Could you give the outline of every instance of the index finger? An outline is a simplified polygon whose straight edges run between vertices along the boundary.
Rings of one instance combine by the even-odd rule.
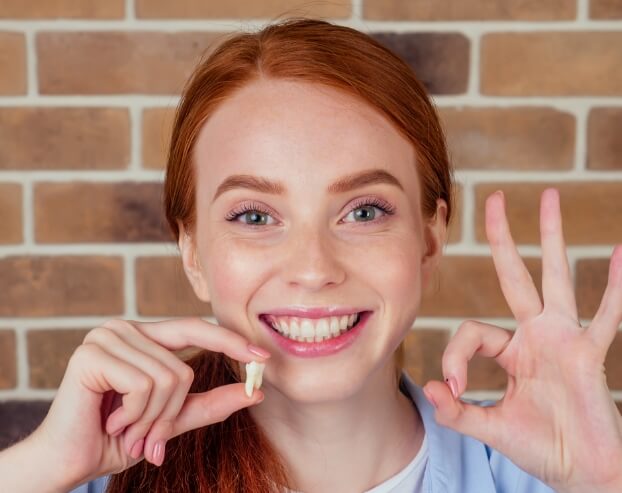
[[[505,213],[505,201],[503,192],[499,191],[489,196],[486,201],[486,232],[490,246],[494,264],[504,296],[511,310],[519,324],[525,320],[537,316],[542,310],[542,303],[538,292],[531,276],[520,256],[513,240]]]
[[[206,321],[197,317],[186,318],[149,322],[130,321],[141,333],[170,350],[180,350],[193,346],[223,353],[236,360],[248,363],[254,360],[270,358],[270,353],[264,349],[252,345],[241,335],[231,330]]]

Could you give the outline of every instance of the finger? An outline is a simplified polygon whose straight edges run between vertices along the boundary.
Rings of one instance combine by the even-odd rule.
[[[151,391],[152,381],[150,377],[134,366],[121,359],[113,356],[97,344],[83,343],[74,352],[68,363],[67,373],[70,374],[70,366],[78,365],[82,368],[75,372],[79,375],[80,383],[90,391],[100,394],[113,390],[123,395],[123,403],[124,411],[129,418],[140,416],[146,407]]]
[[[424,390],[428,400],[433,400],[436,408],[435,419],[440,425],[450,428],[462,434],[468,435],[494,448],[498,447],[497,440],[503,424],[499,422],[497,405],[485,407],[466,403],[460,400],[454,400],[449,387],[441,381],[431,381],[425,385]]]
[[[252,396],[248,397],[245,392],[243,383],[235,383],[217,387],[206,392],[188,394],[185,402],[173,425],[173,437],[186,432],[218,422],[223,421],[236,411],[262,401],[264,396],[260,390],[254,390]]]
[[[262,348],[257,348],[249,344],[244,337],[233,331],[195,317],[151,322],[128,321],[146,336],[170,350],[179,350],[194,346],[223,353],[238,361],[248,363],[254,360],[261,361],[271,356],[269,352]],[[255,351],[260,350],[265,356]]]
[[[152,425],[145,439],[144,446],[145,456],[148,461],[158,466],[163,463],[166,442],[172,437],[173,432],[174,422],[182,408],[194,379],[194,372],[189,366],[185,365],[185,369],[181,375],[178,373],[179,383],[163,409]]]
[[[456,385],[456,399],[467,389],[467,369],[468,363],[476,354],[501,360],[497,362],[507,371],[512,370],[506,367],[506,363],[500,356],[508,345],[513,335],[512,331],[481,322],[469,320],[462,323],[450,340],[442,356],[442,366],[443,374],[448,383],[453,377]]]
[[[165,402],[164,407],[149,428],[144,441],[144,454],[147,461],[159,466],[163,462],[165,444],[172,434],[173,421],[179,413],[194,379],[194,371],[174,354],[141,333],[135,326],[128,322],[123,324],[112,324],[112,330],[129,345],[138,348],[144,353],[161,362],[176,375],[178,383],[171,394]],[[127,437],[128,442],[135,443],[140,437]],[[128,434],[134,433],[134,430],[128,430]],[[140,435],[140,431],[135,432]]]
[[[111,415],[107,426],[110,434],[122,426],[128,426],[123,437],[125,448],[128,454],[137,459],[139,455],[131,454],[132,448],[135,443],[146,436],[152,424],[166,406],[178,383],[178,378],[173,371],[160,361],[130,345],[112,330],[105,327],[97,327],[88,333],[83,341],[97,344],[118,359],[129,362],[151,378],[154,383],[146,406],[141,416],[136,419],[128,420],[128,416],[124,411],[124,406]]]
[[[587,331],[595,342],[603,351],[603,355],[606,354],[615,337],[619,326],[622,321],[622,245],[617,245],[614,249],[610,262],[607,285],[599,307]]]
[[[505,213],[505,202],[503,192],[499,191],[486,198],[486,233],[491,249],[493,260],[503,294],[514,316],[519,323],[536,316],[542,311],[542,303],[538,292],[531,276],[520,256],[513,241]]]
[[[542,194],[540,212],[540,228],[542,251],[542,279],[544,306],[552,308],[556,311],[566,314],[574,320],[578,320],[577,310],[573,286],[562,229],[559,192],[553,188],[548,188]]]

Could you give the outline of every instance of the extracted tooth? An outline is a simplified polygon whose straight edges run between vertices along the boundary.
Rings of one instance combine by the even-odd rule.
[[[259,389],[262,383],[262,377],[265,366],[265,363],[259,363],[255,361],[251,361],[250,363],[246,364],[246,373],[245,392],[248,397],[251,397],[253,392],[253,388]]]

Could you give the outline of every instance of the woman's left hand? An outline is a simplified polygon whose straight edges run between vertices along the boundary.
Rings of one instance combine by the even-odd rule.
[[[611,257],[608,283],[599,308],[588,329],[580,326],[562,230],[558,190],[549,188],[542,195],[540,210],[540,227],[542,247],[542,281],[543,303],[512,239],[505,213],[503,193],[498,192],[488,197],[486,204],[486,231],[501,288],[518,325],[514,331],[475,321],[467,321],[461,325],[444,352],[442,363],[444,376],[455,378],[458,397],[467,387],[467,362],[476,354],[493,358],[507,372],[508,384],[503,398],[491,407],[472,405],[453,398],[449,384],[433,380],[425,385],[426,396],[437,404],[435,418],[438,423],[486,443],[507,457],[523,470],[560,492],[599,492],[622,491],[622,418],[606,384],[604,360],[622,319],[622,244],[616,247]]]

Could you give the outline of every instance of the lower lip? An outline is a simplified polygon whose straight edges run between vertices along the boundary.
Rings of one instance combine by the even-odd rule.
[[[287,352],[298,357],[317,357],[330,355],[338,352],[350,346],[362,332],[373,312],[367,311],[361,313],[359,322],[351,329],[336,337],[318,342],[301,342],[290,339],[282,335],[274,329],[264,320],[260,318],[261,322],[268,330],[278,345]]]

